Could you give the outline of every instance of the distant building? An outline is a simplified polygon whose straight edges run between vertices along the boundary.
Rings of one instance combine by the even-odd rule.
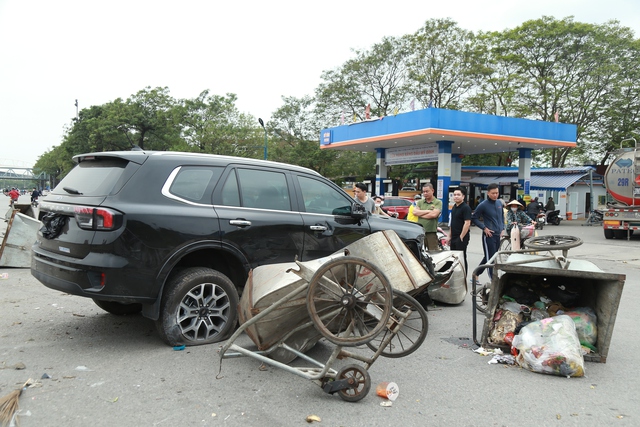
[[[593,201],[595,208],[602,207],[606,204],[606,191],[604,187],[602,175],[596,172],[594,167],[588,166],[557,168],[532,168],[528,192],[518,184],[518,167],[491,167],[463,166],[462,170],[461,185],[469,185],[469,198],[476,198],[479,194],[483,200],[486,192],[486,186],[491,183],[497,183],[500,187],[501,197],[506,201],[528,193],[532,197],[537,197],[544,205],[549,197],[553,197],[557,208],[562,216],[566,216],[566,212],[572,212],[573,218],[586,218],[589,214],[591,203],[591,189],[593,189]]]

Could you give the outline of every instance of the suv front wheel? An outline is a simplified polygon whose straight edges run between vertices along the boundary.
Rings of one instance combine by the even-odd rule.
[[[156,323],[158,331],[162,339],[170,345],[201,345],[217,342],[227,338],[235,328],[237,320],[238,293],[234,285],[224,274],[210,268],[196,267],[181,270],[170,279],[163,297],[159,318]]]

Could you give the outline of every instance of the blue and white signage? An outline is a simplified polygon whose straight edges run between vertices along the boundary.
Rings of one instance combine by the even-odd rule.
[[[438,150],[437,143],[431,143],[418,146],[390,148],[385,151],[385,165],[407,164],[429,162],[438,162]]]

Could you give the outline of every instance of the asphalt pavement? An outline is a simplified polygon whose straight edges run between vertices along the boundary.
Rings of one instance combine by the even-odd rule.
[[[545,228],[538,234],[578,236],[585,243],[569,251],[569,258],[589,260],[605,272],[627,275],[606,363],[585,362],[585,377],[569,378],[533,373],[518,367],[488,363],[489,357],[472,352],[472,317],[471,298],[456,306],[435,305],[428,310],[429,329],[426,341],[414,354],[400,359],[379,358],[369,370],[373,384],[371,392],[358,403],[347,403],[335,395],[328,395],[310,381],[271,366],[261,370],[259,362],[246,358],[219,361],[217,345],[191,347],[179,352],[161,342],[153,322],[140,316],[113,316],[100,309],[90,300],[47,289],[31,276],[28,268],[0,268],[0,397],[7,394],[31,378],[36,384],[23,392],[20,401],[22,426],[260,426],[303,426],[308,415],[318,415],[321,426],[610,426],[640,426],[639,385],[635,372],[640,363],[640,347],[635,302],[640,300],[640,235],[628,240],[605,240],[600,226],[581,226],[585,222],[576,220]],[[391,407],[381,406],[383,399],[375,395],[375,384],[389,380],[398,384],[399,396]],[[472,228],[469,250],[469,267],[476,266],[482,257],[479,229]],[[307,354],[323,361],[334,346],[323,340]],[[244,336],[236,343],[249,346],[251,342]]]

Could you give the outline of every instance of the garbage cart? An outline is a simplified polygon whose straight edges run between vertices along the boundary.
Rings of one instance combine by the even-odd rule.
[[[474,342],[486,348],[500,348],[507,353],[511,346],[500,338],[508,331],[500,326],[505,302],[515,304],[520,307],[517,322],[536,319],[537,312],[544,316],[553,316],[559,314],[568,314],[576,319],[577,313],[589,312],[594,314],[593,324],[588,326],[592,343],[582,344],[592,348],[590,352],[584,355],[585,361],[606,363],[618,309],[626,276],[622,274],[606,273],[589,261],[567,258],[568,249],[582,243],[580,239],[570,236],[542,236],[526,241],[524,250],[498,252],[486,266],[493,269],[492,281],[487,287],[473,283],[472,293],[474,300],[473,316]],[[482,335],[478,340],[476,316],[483,312]]]
[[[455,259],[447,271],[430,273],[392,230],[370,235],[325,258],[307,261],[260,266],[253,269],[244,289],[239,306],[240,327],[220,349],[221,366],[224,358],[251,357],[314,382],[327,393],[337,393],[346,401],[358,401],[368,393],[371,383],[368,370],[379,356],[397,358],[411,354],[422,344],[427,334],[428,320],[426,312],[420,303],[409,294],[426,292],[431,283],[448,281],[459,263],[455,254],[448,254]],[[335,347],[326,362],[309,357],[305,353],[322,338]],[[253,349],[242,347],[234,342],[245,331],[257,348]],[[287,364],[298,358],[309,365],[293,367]],[[337,367],[346,359],[362,363]]]

